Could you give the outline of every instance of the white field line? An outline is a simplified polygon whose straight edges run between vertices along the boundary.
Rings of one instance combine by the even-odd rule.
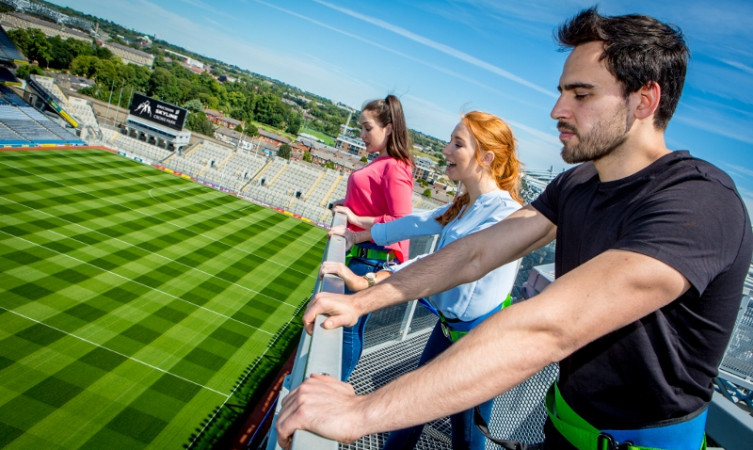
[[[52,214],[27,206],[22,203],[11,200],[11,201],[28,209],[80,227],[86,231],[99,233],[110,239],[116,240],[130,246],[138,246],[117,237],[112,237],[91,228],[85,226],[81,224],[62,219]],[[189,266],[183,263],[179,263],[173,259],[155,252],[151,253],[166,260],[180,264],[210,277],[227,282],[227,281],[206,272],[200,269]],[[289,271],[296,272],[306,278],[313,278],[314,276],[304,273],[273,261],[267,261],[267,264],[271,264],[276,265]],[[255,294],[261,294],[261,292],[235,283],[230,283],[242,289]],[[271,299],[279,302],[279,303],[289,307],[295,308],[297,306],[284,301],[281,302],[277,299],[273,298]],[[55,182],[55,180],[50,180],[43,176],[29,173],[32,176],[37,176],[46,180]],[[171,222],[164,222],[181,229],[184,228]],[[220,240],[212,242],[218,242],[229,248],[232,248]],[[71,188],[85,194],[88,192],[72,187]],[[139,213],[145,216],[147,215],[140,211],[130,209],[131,211]],[[254,255],[254,252],[244,252],[248,255]],[[118,204],[107,199],[103,199],[113,204]],[[70,237],[58,232],[59,235],[69,238]],[[302,235],[296,240],[302,240]],[[201,236],[208,237],[201,233]],[[250,205],[244,208],[250,207]],[[173,210],[178,208],[172,208]],[[151,188],[150,195],[151,197]]]
[[[70,437],[67,439],[72,440],[76,436],[80,436],[83,430],[89,430],[92,423],[98,423],[97,418],[106,414],[107,414],[107,409],[105,408],[87,421],[80,424],[77,428],[78,432],[74,431],[70,433]],[[117,403],[123,397],[127,395],[132,390],[136,388],[136,384],[135,382],[121,392],[117,397],[111,400]],[[225,397],[222,404],[227,403],[231,398],[234,392],[234,389],[229,393],[220,395]],[[162,360],[163,362],[168,360],[171,356],[176,354],[179,349],[187,345],[187,341],[184,341],[183,345],[179,347],[168,356]],[[193,381],[192,384],[205,388],[212,392],[218,392],[215,390],[207,387]],[[65,448],[71,448],[74,446],[66,445],[66,441],[64,439],[62,447]],[[177,376],[171,373],[163,371],[164,373],[168,373],[172,376]],[[127,401],[120,403],[127,404],[132,403]],[[184,379],[181,376],[177,378]],[[208,327],[209,323],[205,326]]]
[[[201,269],[179,262],[174,259],[155,252],[150,252],[150,254],[163,259],[185,267],[192,271],[198,272],[210,278],[216,279],[237,287],[255,295],[262,295],[288,307],[295,308],[296,306],[284,301],[279,300],[243,285],[225,280],[220,278]],[[89,232],[97,233],[106,237],[107,239],[117,241],[127,246],[139,247],[118,237],[109,236],[99,231],[81,224],[60,218],[44,211],[29,207],[20,203],[14,202],[30,210],[68,223]],[[48,232],[56,234],[63,237],[87,245],[83,241],[77,240],[58,231],[51,229]]]
[[[139,360],[112,350],[101,345],[97,344],[79,336],[75,335],[71,333],[67,333],[62,330],[57,330],[60,332],[71,336],[75,338],[88,343],[97,347],[102,348],[122,356],[128,359],[153,369],[170,375],[200,387],[200,388],[205,389],[224,397],[223,405],[227,403],[230,399],[235,391],[239,386],[234,387],[229,394],[225,394],[216,390],[195,382],[171,373],[160,368]],[[47,324],[44,324],[32,318],[24,316],[14,311],[10,311],[4,308],[2,308],[14,314],[25,318],[32,321],[54,329],[57,329]],[[29,175],[39,177],[47,181],[58,182],[57,180],[47,178],[41,175],[34,174],[26,171]],[[99,232],[79,224],[68,221],[66,221],[74,225],[76,225],[86,230],[100,233]],[[29,209],[55,217],[48,213],[27,206],[17,202],[15,202],[22,205]],[[289,270],[291,270],[283,264],[278,263],[273,261],[267,261],[269,263],[283,267]],[[154,199],[152,193],[154,189],[165,189],[162,187],[154,187],[149,190],[149,194],[152,199]],[[69,186],[73,189],[85,194],[89,192],[79,189],[74,186]],[[304,244],[310,245],[314,245],[317,241],[310,239]],[[108,239],[116,239],[129,245],[133,245],[122,240],[118,238],[113,238],[109,236],[105,235]],[[178,225],[171,222],[165,222],[178,228],[182,229],[182,227]],[[264,352],[259,356],[262,357],[268,352],[269,348],[265,348]],[[170,258],[158,254],[156,255],[175,262]],[[147,214],[142,212],[131,209],[133,211],[146,216]],[[118,204],[108,199],[103,199],[112,204]],[[307,277],[311,277],[312,276],[304,274],[299,271],[295,271]],[[235,320],[244,325],[251,327],[251,326],[242,322]],[[303,241],[303,235],[296,239]],[[95,168],[97,167],[93,164],[86,164]],[[11,166],[3,162],[0,162],[2,165]],[[249,208],[253,205],[249,205],[243,208],[244,209]],[[254,252],[247,252],[247,254],[254,255]],[[287,302],[282,302],[289,306],[294,306],[287,303]],[[207,308],[199,307],[205,310],[209,311]],[[192,188],[192,186],[184,188],[187,189]],[[62,233],[56,232],[56,233],[64,236]],[[202,232],[201,234],[202,236],[207,237]],[[95,266],[96,269],[102,270],[102,269]],[[260,329],[268,334],[272,334],[265,331]],[[173,207],[171,210],[178,209]],[[39,245],[32,242],[33,245]],[[118,276],[116,273],[112,275]],[[226,316],[219,314],[221,316],[226,317]],[[226,244],[222,244],[231,247]],[[181,299],[177,300],[185,301]],[[30,241],[23,239],[28,242]],[[222,242],[220,241],[214,241],[217,242]],[[17,238],[17,236],[12,236]],[[113,272],[107,271],[108,272],[112,273]],[[249,290],[253,292],[250,288]],[[162,291],[156,290],[158,292]],[[168,210],[167,208],[164,210]],[[71,237],[65,236],[69,238]],[[190,304],[190,302],[186,302]],[[84,165],[83,163],[80,164]],[[60,218],[57,219],[61,220]]]
[[[50,249],[21,237],[11,235],[4,231],[0,230],[4,234],[14,237],[30,244],[33,246],[41,247],[82,264],[88,265],[113,276],[124,280],[139,284],[165,296],[191,305],[207,312],[223,318],[223,319],[233,321],[250,328],[270,335],[274,334],[267,331],[244,322],[229,316],[183,299],[177,296],[149,286],[108,270],[103,269],[92,264],[56,250]]]
[[[169,192],[171,190],[163,186],[159,186],[155,187],[152,187],[149,192],[152,199],[155,197],[152,195],[152,191],[156,189],[163,189]],[[192,183],[189,185],[191,189],[204,186],[198,183]],[[91,164],[87,163],[85,165],[82,161],[81,165],[84,165],[97,169],[99,168],[95,164]],[[307,244],[311,245],[316,244],[317,241],[313,240],[308,240]],[[243,207],[241,210],[255,206],[254,204],[250,204]],[[183,227],[179,225],[174,224],[171,222],[165,222],[175,226],[182,229]],[[173,191],[174,192],[180,192],[189,189],[188,187],[186,188]],[[88,192],[80,190],[73,186],[70,187],[84,193],[88,193]],[[117,202],[114,202],[108,199],[104,199],[113,204],[117,204]],[[146,216],[147,214],[140,211],[134,211]],[[43,179],[47,179],[40,175],[32,174],[32,175],[42,177]],[[273,262],[275,264],[284,266],[284,264],[277,263]],[[170,208],[170,210],[174,210],[178,208]],[[46,180],[49,181],[57,181],[55,180]]]
[[[206,390],[210,391],[219,395],[227,401],[229,398],[230,394],[224,393],[168,371],[133,357],[129,356],[85,338],[50,325],[33,318],[5,308],[0,306],[1,309],[17,316],[44,326],[59,332],[62,334],[69,336],[96,347],[101,348],[144,366],[162,373],[170,375]]]
[[[46,177],[43,175],[37,174],[21,169],[14,167],[19,170],[24,170],[31,176],[40,178],[44,180],[63,184],[60,181]],[[213,239],[203,233],[196,233],[199,235],[208,239],[212,242],[220,243],[228,248],[232,247],[221,240]],[[295,239],[307,245],[314,245],[317,241],[310,239],[305,239],[302,235]],[[288,270],[296,271],[295,269],[291,269],[284,264],[273,261],[267,261],[268,264],[272,264]],[[86,191],[74,186],[67,185],[66,187],[81,193],[86,194],[93,195]],[[184,227],[171,221],[162,222],[168,224],[178,229],[183,229]],[[131,211],[146,217],[150,217],[146,212],[129,208]],[[119,205],[119,203],[106,198],[97,198],[112,204]],[[254,225],[250,220],[250,216],[244,216],[244,218],[235,220],[249,220],[249,224]],[[169,211],[179,209],[174,207],[164,208],[161,211]],[[150,192],[154,189],[167,189],[161,186],[151,188]],[[252,207],[253,203],[243,207],[243,209]],[[0,163],[6,166],[13,167],[6,163],[0,162]],[[312,276],[298,272],[303,276],[312,277]],[[198,187],[201,185],[191,185],[191,188]],[[246,254],[255,255],[253,252],[246,252]]]

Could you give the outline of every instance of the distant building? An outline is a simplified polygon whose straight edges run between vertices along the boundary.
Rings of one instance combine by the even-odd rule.
[[[356,156],[329,146],[321,146],[319,147],[312,147],[310,151],[312,158],[312,162],[322,166],[329,162],[333,164],[335,169],[345,174],[349,173],[364,166],[364,163],[360,161],[360,158]]]
[[[126,46],[112,42],[106,42],[101,45],[110,50],[114,55],[119,57],[126,64],[130,63],[131,64],[152,68],[154,61],[154,55]]]
[[[207,70],[207,66],[202,62],[186,55],[181,54],[167,49],[163,49],[165,53],[173,55],[175,60],[178,60],[181,65],[189,70],[193,71],[194,73],[201,74]]]
[[[225,127],[234,130],[238,126],[243,124],[243,122],[233,118],[224,116],[222,112],[210,109],[205,109],[205,113],[207,118],[211,123]]]
[[[278,135],[267,131],[259,127],[259,135],[258,139],[262,142],[272,145],[276,148],[283,144],[287,144],[293,147],[293,145],[290,140],[283,136]]]
[[[324,144],[323,140],[315,136],[305,133],[299,133],[297,139],[297,140],[310,148],[316,144]]]
[[[179,64],[183,67],[192,72],[198,75],[200,75],[205,72],[205,69],[191,65],[188,64],[184,62],[180,61]]]
[[[56,82],[62,89],[66,90],[70,90],[77,91],[83,88],[91,87],[95,86],[95,81],[84,77],[69,74],[65,73],[56,73],[52,75],[54,76]]]
[[[356,156],[360,158],[367,156],[367,152],[366,147],[364,142],[359,138],[343,134],[341,134],[336,137],[335,148],[336,148],[342,151]]]
[[[0,14],[0,23],[6,30],[32,28],[40,29],[46,36],[59,36],[64,40],[71,38],[83,41],[92,41],[92,37],[82,31],[64,26],[57,23],[44,20],[21,13],[9,13],[5,14]]]
[[[243,135],[239,132],[225,127],[219,127],[215,130],[214,137],[218,140],[231,145],[237,149],[247,151],[253,151],[258,150],[259,144],[249,136]]]
[[[437,163],[431,159],[427,157],[417,157],[414,159],[414,163],[413,175],[414,179],[421,179],[429,181],[433,180],[435,178],[435,174]]]
[[[233,83],[237,81],[237,78],[226,75],[219,75],[221,76],[217,77],[217,80],[222,83]]]

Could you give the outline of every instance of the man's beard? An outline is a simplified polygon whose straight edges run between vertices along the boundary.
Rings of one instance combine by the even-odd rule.
[[[596,123],[591,132],[582,136],[575,127],[562,121],[558,122],[558,129],[573,132],[579,141],[570,146],[564,143],[560,155],[567,164],[575,164],[590,161],[595,161],[608,155],[627,140],[627,131],[631,128],[627,121],[627,108],[625,107],[615,114],[605,118]]]

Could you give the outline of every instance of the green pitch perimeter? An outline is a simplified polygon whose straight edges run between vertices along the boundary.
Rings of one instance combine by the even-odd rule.
[[[234,382],[253,359],[264,353],[272,337],[311,293],[327,237],[325,230],[221,192],[104,151],[90,150],[0,152],[0,448],[180,448],[210,411],[230,398]]]

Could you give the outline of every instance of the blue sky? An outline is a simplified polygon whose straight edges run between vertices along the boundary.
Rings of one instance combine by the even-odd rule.
[[[409,127],[446,140],[462,112],[478,109],[499,115],[513,127],[526,168],[563,170],[567,166],[561,161],[555,123],[548,115],[557,97],[556,87],[566,53],[560,52],[552,34],[559,23],[594,3],[576,0],[510,2],[491,0],[410,0],[386,1],[343,0],[51,0],[56,3],[94,15],[197,52],[360,109],[364,101],[393,93],[402,99]],[[667,145],[674,149],[690,149],[692,154],[716,164],[733,177],[751,212],[753,203],[753,1],[706,0],[630,1],[599,1],[600,13],[607,15],[642,13],[681,27],[692,54],[682,100],[667,132]]]

